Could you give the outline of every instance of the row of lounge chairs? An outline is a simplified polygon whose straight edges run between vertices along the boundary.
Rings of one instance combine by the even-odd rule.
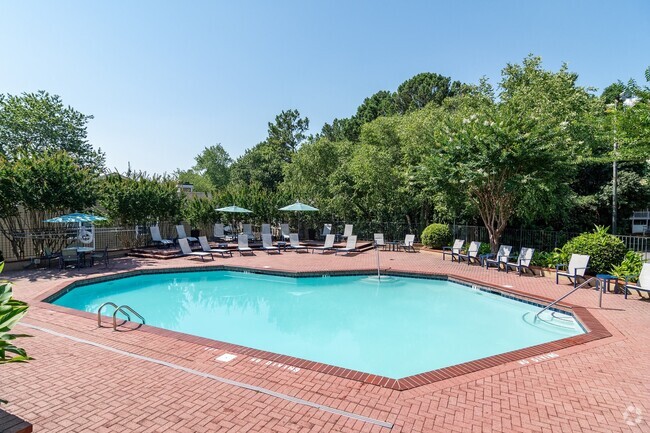
[[[342,253],[346,254],[359,251],[356,246],[357,241],[357,237],[354,235],[348,237],[345,247],[338,248],[334,247],[335,235],[331,234],[326,236],[325,242],[323,246],[309,246],[301,245],[297,233],[291,233],[289,236],[289,243],[273,244],[272,238],[271,234],[263,234],[261,250],[271,253],[281,254],[281,250],[306,251],[312,250],[312,254],[317,250],[323,252],[332,250],[335,254]],[[232,250],[225,248],[212,248],[205,236],[201,236],[197,239],[201,246],[201,251],[193,251],[187,238],[180,238],[178,241],[181,251],[184,256],[199,257],[203,262],[207,258],[214,260],[213,254],[221,254],[222,258],[227,254],[232,257]],[[237,251],[242,255],[254,253],[254,249],[249,246],[248,242],[248,238],[246,234],[239,234],[238,239]]]
[[[520,252],[515,256],[511,255],[512,251],[512,246],[506,245],[501,245],[497,253],[479,255],[481,242],[475,241],[471,242],[466,252],[462,252],[465,241],[457,238],[452,246],[443,247],[443,260],[449,255],[452,261],[465,262],[469,265],[472,261],[488,268],[493,267],[508,272],[511,270],[517,270],[518,275],[528,272],[534,275],[531,265],[535,249],[531,248],[521,248]],[[559,284],[559,276],[567,277],[573,284],[576,287],[578,279],[583,278],[588,267],[590,256],[573,253],[568,264],[560,264],[556,265],[556,284]]]

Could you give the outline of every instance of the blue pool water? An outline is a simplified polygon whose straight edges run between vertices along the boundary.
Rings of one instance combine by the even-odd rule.
[[[142,275],[77,287],[53,302],[58,305],[95,313],[100,305],[107,301],[129,305],[145,317],[149,325],[393,378],[399,378],[583,333],[581,326],[569,314],[544,312],[544,321],[533,321],[533,315],[541,309],[535,306],[448,281],[399,277],[383,278],[380,284],[375,277],[359,276],[292,278],[250,273],[213,271]]]

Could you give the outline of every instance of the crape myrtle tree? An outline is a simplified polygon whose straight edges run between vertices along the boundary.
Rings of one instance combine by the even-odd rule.
[[[10,241],[14,255],[18,258],[24,258],[26,237],[22,236],[28,229],[32,232],[47,231],[49,236],[36,236],[31,238],[35,252],[39,253],[45,245],[57,249],[65,239],[65,226],[43,223],[46,217],[56,213],[87,209],[95,203],[97,196],[97,179],[104,166],[104,154],[100,151],[95,151],[87,139],[86,123],[93,117],[83,114],[70,107],[64,106],[60,97],[41,91],[36,93],[25,93],[21,95],[0,95],[0,182],[3,202],[0,206],[0,231]]]
[[[166,222],[177,223],[181,218],[181,214],[184,203],[184,197],[178,191],[176,183],[171,177],[158,175],[150,176],[142,172],[135,172],[130,170],[123,174],[116,172],[106,175],[102,182],[100,203],[105,209],[112,224],[124,227],[143,226],[160,222]],[[121,240],[125,246],[131,242],[125,234]]]
[[[490,86],[485,83],[481,85],[479,94],[462,96],[446,101],[442,121],[432,126],[432,153],[427,161],[432,183],[447,197],[465,196],[475,206],[489,233],[491,249],[495,252],[509,221],[516,215],[522,218],[548,218],[565,211],[570,205],[571,190],[567,187],[574,175],[576,166],[588,151],[586,143],[594,137],[592,117],[601,111],[600,100],[576,85],[577,75],[568,72],[566,66],[555,72],[542,70],[540,58],[529,56],[521,65],[509,64],[502,72],[501,91],[497,100]]]

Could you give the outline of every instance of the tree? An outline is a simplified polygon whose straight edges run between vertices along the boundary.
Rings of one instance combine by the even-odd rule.
[[[451,89],[452,85],[450,78],[434,73],[421,73],[400,84],[394,97],[396,110],[399,113],[403,114],[424,108],[428,103],[432,102],[437,105],[440,105],[444,99],[452,95]],[[460,83],[454,82],[454,88],[460,88]]]
[[[230,156],[219,143],[213,146],[207,147],[195,158],[196,162],[194,170],[206,176],[210,181],[215,189],[219,189],[224,187],[229,183],[230,177],[229,167],[232,163]]]
[[[94,169],[98,173],[104,168],[104,154],[100,151],[95,151],[87,139],[87,124],[94,116],[85,115],[70,107],[65,107],[60,97],[43,91],[35,93],[24,93],[20,96],[6,95],[0,95],[0,152],[10,163],[25,155],[33,155],[48,151],[66,151],[81,166]]]
[[[576,84],[577,76],[567,71],[565,65],[556,73],[541,69],[541,59],[530,56],[520,65],[508,65],[502,72],[501,91],[498,101],[489,86],[483,82],[481,95],[455,97],[444,106],[444,121],[433,128],[434,150],[427,161],[432,181],[448,198],[465,194],[476,207],[488,231],[493,252],[497,249],[502,235],[510,219],[516,215],[526,220],[537,217],[548,218],[569,205],[570,192],[567,185],[572,179],[576,166],[588,150],[584,143],[593,137],[591,123],[585,120],[602,109],[599,101]]]
[[[14,254],[17,258],[23,258],[25,253],[25,238],[22,234],[28,230],[35,232],[46,228],[50,231],[58,229],[42,221],[52,214],[67,212],[71,210],[83,210],[92,207],[95,203],[99,192],[97,177],[94,169],[79,165],[79,161],[64,151],[46,150],[41,154],[20,157],[11,163],[0,159],[0,184],[3,190],[2,194],[7,201],[0,206],[0,231],[11,243]],[[65,227],[58,226],[62,230],[45,239],[37,237],[32,238],[35,251],[41,251],[44,246],[58,248],[65,239],[62,234]]]
[[[176,181],[166,176],[149,176],[145,173],[129,171],[123,175],[117,172],[107,175],[102,184],[101,204],[105,208],[109,218],[115,224],[126,227],[138,225],[146,225],[163,221],[176,222],[180,221],[184,198],[177,190]],[[129,243],[124,238],[122,242]]]
[[[234,162],[231,167],[231,178],[233,183],[246,185],[256,183],[270,190],[275,190],[283,179],[283,171],[284,167],[287,163],[285,159],[281,156],[285,154],[277,145],[270,144],[267,142],[262,142],[250,149],[247,149],[245,153]]]
[[[309,129],[309,119],[300,117],[299,110],[285,110],[275,117],[275,123],[268,122],[268,134],[267,143],[274,146],[278,146],[282,153],[284,158],[288,163],[291,159],[291,154],[295,153],[300,145],[306,138],[305,132]]]

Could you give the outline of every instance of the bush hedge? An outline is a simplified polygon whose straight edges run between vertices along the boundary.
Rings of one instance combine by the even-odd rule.
[[[425,228],[422,233],[421,238],[422,243],[426,246],[432,248],[440,249],[444,246],[449,246],[452,239],[452,234],[447,224],[433,223]]]
[[[624,259],[628,250],[624,243],[616,237],[607,233],[608,227],[598,227],[591,233],[584,233],[568,241],[562,248],[562,253],[568,257],[572,254],[585,254],[590,256],[588,272],[591,274],[608,273],[616,266],[620,265]]]

